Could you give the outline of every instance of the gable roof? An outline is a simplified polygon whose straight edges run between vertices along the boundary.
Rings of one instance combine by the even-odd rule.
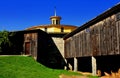
[[[64,40],[72,36],[82,30],[88,27],[89,27],[97,22],[98,22],[106,18],[106,17],[110,17],[109,16],[114,14],[118,12],[120,12],[120,3],[119,3],[113,7],[109,9],[103,13],[99,15],[93,19],[79,27],[77,29],[70,33],[64,36]]]

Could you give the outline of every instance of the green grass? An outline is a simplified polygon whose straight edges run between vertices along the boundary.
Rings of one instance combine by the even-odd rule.
[[[0,78],[59,78],[60,73],[61,74],[72,75],[78,75],[78,73],[66,71],[67,70],[57,70],[48,68],[42,65],[35,61],[32,57],[20,56],[0,56]],[[90,78],[98,78],[96,77],[90,76]]]

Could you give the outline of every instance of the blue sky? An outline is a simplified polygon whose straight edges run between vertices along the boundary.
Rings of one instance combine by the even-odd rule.
[[[85,23],[102,13],[104,12],[115,5],[120,2],[120,0],[1,0],[0,3],[0,30],[7,30],[12,31],[23,30],[29,27],[39,25],[50,24],[51,22],[49,18],[54,15],[54,7],[56,6],[57,15],[62,17],[61,24],[73,25],[80,26]]]

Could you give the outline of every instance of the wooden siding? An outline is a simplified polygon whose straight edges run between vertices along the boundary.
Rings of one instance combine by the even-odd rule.
[[[34,56],[32,57],[37,57],[37,47],[38,37],[38,33],[28,33],[24,34],[24,52],[25,50],[25,43],[28,43],[29,41],[30,45],[30,54],[28,54]]]
[[[120,21],[117,21],[116,19],[116,15],[114,15],[116,14],[112,15],[104,19],[103,20],[96,23],[91,26],[87,26],[90,28],[86,28],[70,37],[69,38],[65,39],[65,58],[79,57],[92,56],[109,55],[113,55],[120,54]]]

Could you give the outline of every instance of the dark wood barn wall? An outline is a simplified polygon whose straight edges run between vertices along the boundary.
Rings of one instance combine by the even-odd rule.
[[[77,33],[71,37],[67,38],[65,41],[65,58],[80,57],[88,56],[92,56],[109,55],[113,55],[120,54],[120,20],[119,22],[116,18],[116,14],[115,14],[113,15],[112,15],[106,18],[101,21],[98,22],[91,26],[88,27],[90,28],[86,28],[78,33]]]

